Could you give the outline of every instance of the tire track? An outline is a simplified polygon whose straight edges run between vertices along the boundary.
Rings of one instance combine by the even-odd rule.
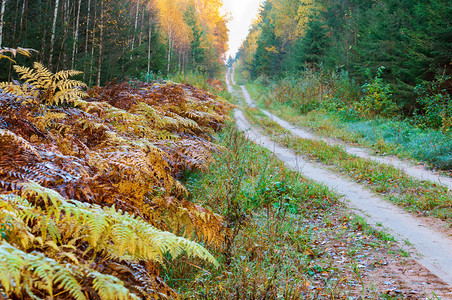
[[[288,130],[293,134],[301,138],[316,140],[320,140],[330,145],[341,145],[347,153],[361,158],[368,159],[383,164],[390,165],[404,172],[408,175],[420,180],[427,180],[447,187],[452,191],[452,178],[443,176],[437,173],[432,171],[421,165],[413,165],[394,156],[385,157],[373,155],[366,149],[358,147],[353,147],[334,139],[320,137],[308,131],[295,126],[271,113],[261,108],[262,112],[282,127]],[[244,98],[247,104],[252,107],[256,107],[245,87],[241,86]]]
[[[386,201],[358,184],[329,171],[322,165],[306,161],[303,157],[297,155],[289,149],[280,146],[261,133],[258,128],[254,128],[247,120],[241,110],[237,109],[234,114],[237,126],[249,139],[271,151],[290,168],[315,181],[323,184],[343,195],[345,204],[352,209],[359,215],[365,217],[372,226],[378,223],[382,224],[399,240],[408,240],[420,255],[417,261],[450,286],[452,297],[452,240],[444,234],[435,231],[425,223],[394,205]],[[249,94],[247,102],[253,103]],[[242,87],[245,96],[248,92]]]

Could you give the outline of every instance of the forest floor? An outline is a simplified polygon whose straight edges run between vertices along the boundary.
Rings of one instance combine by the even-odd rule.
[[[324,185],[344,196],[342,199],[345,204],[349,213],[363,216],[372,227],[382,227],[399,241],[399,245],[411,258],[406,258],[398,256],[385,257],[384,253],[380,253],[385,264],[372,270],[366,270],[366,282],[390,296],[417,299],[419,293],[435,295],[444,299],[452,299],[452,231],[450,227],[450,221],[446,222],[436,217],[408,213],[401,208],[385,200],[386,194],[370,189],[363,184],[354,182],[330,166],[294,148],[293,144],[282,143],[276,138],[277,134],[263,127],[270,122],[258,122],[249,116],[259,111],[249,95],[245,87],[237,88],[232,75],[227,80],[229,91],[245,101],[243,110],[236,110],[235,115],[237,126],[244,131],[249,139],[270,150],[290,168],[299,172],[304,176]],[[273,122],[272,126],[279,126],[284,129],[283,134],[286,138],[290,135],[307,140],[315,140],[324,142],[329,145],[339,147],[349,154],[373,162],[378,165],[388,165],[397,169],[406,176],[423,182],[429,179],[431,186],[441,186],[442,192],[450,199],[450,190],[452,186],[452,180],[426,169],[422,166],[409,164],[394,157],[384,157],[372,155],[367,149],[354,147],[335,140],[322,138],[312,133],[294,126],[266,111],[262,112]],[[367,264],[361,261],[362,266]],[[367,260],[365,255],[362,259]]]

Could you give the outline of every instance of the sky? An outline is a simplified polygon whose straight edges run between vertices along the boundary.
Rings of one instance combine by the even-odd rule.
[[[253,19],[257,16],[260,4],[264,0],[223,0],[223,7],[224,11],[229,12],[232,18],[228,25],[229,30],[229,50],[226,57],[230,55],[234,57],[239,48],[241,44],[245,39],[248,33],[248,31]]]

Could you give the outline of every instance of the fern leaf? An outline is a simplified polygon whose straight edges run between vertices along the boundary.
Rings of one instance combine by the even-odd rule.
[[[78,281],[67,270],[68,269],[58,268],[57,272],[54,275],[54,283],[59,285],[58,286],[58,287],[65,291],[69,292],[69,293],[74,299],[79,300],[85,300],[86,298],[84,294]]]
[[[109,275],[104,275],[94,271],[89,274],[94,277],[93,283],[93,287],[97,292],[102,300],[113,300],[111,299],[126,300],[131,299],[138,300],[139,298],[135,295],[131,293],[123,286],[121,281],[114,277]]]

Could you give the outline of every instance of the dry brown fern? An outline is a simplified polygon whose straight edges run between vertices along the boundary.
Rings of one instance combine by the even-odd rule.
[[[190,86],[171,83],[156,85],[142,83],[133,89],[129,84],[111,85],[106,88],[96,88],[88,91],[90,98],[82,101],[79,82],[69,80],[73,72],[52,73],[40,65],[35,65],[35,69],[16,68],[27,82],[21,85],[4,84],[0,100],[0,193],[20,193],[24,184],[31,180],[68,198],[115,210],[139,217],[158,229],[172,232],[219,248],[227,232],[222,217],[185,199],[187,192],[176,178],[186,169],[203,169],[210,161],[212,151],[216,151],[216,146],[210,142],[209,134],[222,126],[230,106],[223,100]],[[83,264],[89,262],[97,246],[80,247],[75,234],[83,229],[78,225],[47,220],[46,237],[32,230],[28,234],[16,215],[4,215],[16,229],[17,240],[11,240],[16,245],[27,245],[42,252],[53,253],[51,258],[57,262],[66,261]],[[117,276],[138,296],[151,298],[160,293],[170,298],[176,294],[159,279],[159,264],[147,265],[120,262],[114,254],[103,267],[94,270]],[[116,253],[126,254],[134,249],[135,241],[130,244],[122,244]],[[49,212],[50,206],[42,201],[35,204],[42,208],[42,214],[55,215],[55,211]],[[61,246],[70,244],[78,247],[63,250]],[[57,92],[72,89],[78,92],[62,94]],[[55,106],[71,102],[72,106]],[[104,249],[110,248],[104,243],[99,247]],[[123,237],[131,237],[126,229]],[[70,215],[66,209],[61,215]],[[16,89],[17,93],[13,95],[11,89]]]

